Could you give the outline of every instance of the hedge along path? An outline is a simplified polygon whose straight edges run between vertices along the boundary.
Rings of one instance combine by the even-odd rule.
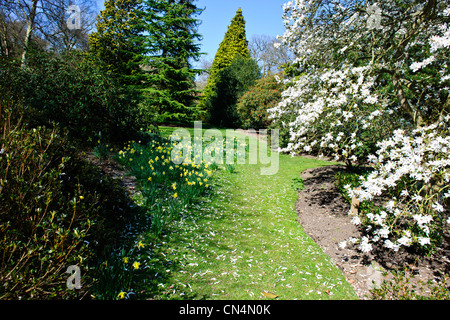
[[[295,207],[298,195],[295,185],[301,171],[308,168],[329,165],[329,162],[279,154],[279,172],[271,176],[260,175],[261,164],[247,164],[237,165],[234,173],[221,169],[215,173],[214,196],[205,198],[191,210],[189,214],[174,224],[171,231],[162,240],[162,249],[170,260],[176,260],[178,267],[174,270],[166,270],[171,273],[169,282],[159,284],[163,293],[155,298],[210,299],[268,299],[273,298],[290,300],[297,299],[358,299],[357,295],[340,270],[313,240],[307,236],[298,222]],[[260,147],[266,148],[266,145],[260,143]]]

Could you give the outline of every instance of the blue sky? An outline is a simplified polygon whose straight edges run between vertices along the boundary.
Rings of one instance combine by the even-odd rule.
[[[202,52],[208,53],[203,57],[212,60],[225,34],[227,28],[239,7],[241,7],[246,23],[247,40],[251,39],[252,35],[258,35],[263,34],[271,36],[283,35],[284,29],[282,17],[283,11],[281,6],[289,0],[198,0],[196,3],[199,8],[206,8],[204,12],[198,18],[203,21],[199,28],[199,32],[203,37],[201,44]],[[103,4],[104,0],[96,0],[99,10],[103,9]]]

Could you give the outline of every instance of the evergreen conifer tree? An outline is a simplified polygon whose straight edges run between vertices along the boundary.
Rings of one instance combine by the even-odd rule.
[[[220,71],[228,67],[237,56],[240,56],[244,58],[249,58],[250,54],[248,48],[248,42],[246,38],[245,25],[245,20],[243,16],[241,8],[240,7],[237,11],[228,28],[216,54],[211,67],[207,84],[203,92],[203,96],[199,104],[199,108],[210,112],[212,107],[212,98],[217,95],[218,90],[217,85],[219,81]],[[214,119],[209,119],[213,121],[214,123]]]
[[[203,11],[193,4],[194,0],[144,0],[144,21],[146,38],[145,43],[146,55],[144,61],[146,76],[144,93],[146,102],[145,112],[149,112],[157,116],[157,122],[181,122],[192,120],[196,110],[195,100],[197,94],[194,81],[196,76],[200,71],[193,68],[191,64],[192,60],[198,61],[200,54],[200,46],[198,42],[200,35],[196,32],[200,21],[195,17]]]
[[[123,85],[138,85],[141,80],[139,76],[141,67],[140,65],[143,51],[141,34],[142,29],[139,14],[141,7],[141,0],[105,0],[105,8],[99,15],[96,26],[97,30],[90,35],[89,40],[90,51],[104,63],[108,72],[112,73]]]

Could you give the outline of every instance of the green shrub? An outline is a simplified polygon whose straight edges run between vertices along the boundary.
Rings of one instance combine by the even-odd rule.
[[[41,127],[30,129],[16,127],[15,129],[4,133],[4,138],[0,140],[1,149],[0,160],[0,254],[2,258],[0,264],[0,299],[46,299],[53,298],[62,299],[86,296],[98,275],[95,266],[99,256],[105,254],[105,250],[122,236],[124,226],[137,217],[122,189],[110,180],[101,174],[99,170],[80,159],[75,149],[68,143],[66,135],[62,135],[55,129],[51,130]],[[82,273],[82,289],[71,291],[66,288],[66,281],[69,275],[65,273],[69,265],[79,265]]]
[[[99,140],[97,145],[95,146],[93,150],[94,154],[98,159],[103,160],[107,159],[109,153],[108,149],[108,145],[104,145],[106,144],[100,142],[100,140]]]
[[[139,99],[137,93],[126,87],[121,87],[112,76],[102,71],[100,62],[93,57],[86,53],[69,51],[59,55],[47,52],[32,52],[29,56],[29,61],[27,69],[21,69],[18,64],[10,63],[2,65],[0,72],[10,73],[11,77],[1,80],[0,87],[18,87],[14,90],[17,100],[22,100],[25,110],[25,121],[32,126],[44,125],[49,126],[55,123],[62,128],[67,129],[70,139],[79,141],[85,145],[87,141],[93,146],[100,134],[105,141],[114,141],[123,142],[128,141],[137,130],[137,106]]]
[[[248,91],[240,98],[236,107],[243,129],[252,128],[259,129],[266,128],[270,125],[270,121],[268,118],[267,109],[274,107],[281,101],[281,93],[283,88],[283,84],[277,81],[276,76],[271,76],[257,80],[254,86],[250,87]]]
[[[354,171],[341,171],[335,174],[334,179],[335,177],[335,185],[337,189],[347,202],[351,203],[352,199],[350,197],[347,192],[348,188],[356,188],[360,186],[362,181],[360,177],[364,177],[368,175],[370,171],[367,169],[358,169],[356,167]]]
[[[236,108],[239,99],[249,88],[255,84],[255,81],[261,77],[261,73],[258,65],[253,59],[239,56],[238,56],[233,59],[230,65],[218,72],[216,90],[210,97],[209,107],[210,117],[210,122],[213,124],[225,127],[230,127],[232,128],[240,126],[240,120]]]

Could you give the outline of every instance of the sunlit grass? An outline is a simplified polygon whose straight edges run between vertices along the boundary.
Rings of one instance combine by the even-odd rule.
[[[297,197],[297,192],[292,185],[303,169],[330,164],[322,161],[280,155],[280,171],[274,176],[260,176],[260,165],[237,165],[234,172],[222,169],[215,173],[213,185],[214,195],[209,195],[190,208],[185,216],[171,225],[171,231],[163,236],[160,249],[164,248],[168,260],[177,261],[176,267],[166,270],[166,278],[156,286],[161,290],[153,297],[161,299],[266,299],[260,292],[271,292],[283,299],[357,299],[356,295],[340,271],[322,251],[304,232],[298,222],[294,208]],[[171,129],[162,128],[165,134],[170,134]]]
[[[279,173],[271,176],[261,175],[261,164],[233,164],[233,170],[228,170],[226,164],[186,163],[175,165],[171,162],[171,152],[174,146],[166,140],[161,139],[146,146],[134,141],[118,154],[118,160],[125,165],[138,180],[140,192],[135,195],[135,202],[147,211],[151,224],[149,229],[136,235],[135,243],[128,248],[122,248],[110,261],[105,276],[115,278],[118,282],[110,288],[109,297],[147,299],[266,299],[262,292],[275,294],[278,299],[357,299],[356,295],[340,271],[322,251],[304,232],[297,220],[295,209],[300,172],[307,168],[331,164],[323,161],[280,155]],[[168,137],[176,128],[160,128],[163,136]],[[188,129],[193,136],[194,129]]]

